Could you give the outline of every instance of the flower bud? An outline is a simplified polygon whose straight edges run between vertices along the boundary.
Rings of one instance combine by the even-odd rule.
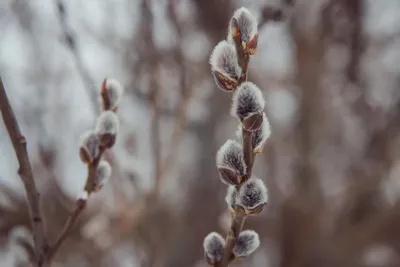
[[[111,148],[115,143],[116,139],[116,135],[119,129],[119,120],[117,115],[113,111],[107,110],[109,111],[103,111],[99,117],[97,121],[95,132],[99,137],[100,143],[101,146],[105,148]]]
[[[80,137],[80,141],[79,154],[81,159],[84,163],[88,164],[92,163],[95,158],[99,156],[100,152],[100,142],[98,136],[92,131],[87,131]]]
[[[263,113],[263,118],[261,127],[253,133],[252,140],[252,145],[254,153],[261,153],[265,144],[267,140],[270,136],[271,134],[271,130],[269,121],[265,113]]]
[[[249,55],[255,55],[258,43],[258,30],[257,21],[255,17],[251,13],[248,9],[242,7],[235,11],[230,23],[230,37],[228,34],[228,39],[240,37],[240,40],[245,53]]]
[[[216,163],[220,176],[221,180],[226,184],[231,185],[239,185],[242,181],[243,176],[246,172],[246,167],[242,147],[238,142],[228,139],[224,144],[217,153],[216,159]]]
[[[236,204],[237,192],[236,187],[232,185],[233,186],[228,186],[227,190],[227,194],[226,195],[225,200],[228,206],[230,211],[233,212]]]
[[[247,214],[258,214],[262,211],[263,207],[268,201],[268,192],[266,187],[263,181],[259,178],[253,177],[248,180],[242,184],[238,193],[237,204],[243,207]]]
[[[96,175],[93,181],[94,189],[93,191],[96,192],[100,191],[103,187],[106,182],[108,181],[111,176],[111,168],[110,164],[106,161],[101,161],[98,166],[96,171]]]
[[[252,139],[252,144],[253,152],[256,153],[261,153],[263,149],[266,142],[270,136],[271,134],[271,130],[269,121],[266,115],[264,113],[263,115],[263,121],[261,127],[257,130],[253,132]],[[235,134],[238,139],[242,141],[243,135],[243,126],[239,125]]]
[[[122,97],[124,90],[122,86],[117,80],[113,79],[104,79],[100,88],[100,94],[102,102],[103,110],[114,110],[117,106],[119,102]]]
[[[234,45],[227,42],[228,41],[223,40],[217,44],[212,53],[210,57],[210,62],[212,70],[213,75],[216,83],[219,88],[225,91],[233,91],[237,86],[238,80],[241,74],[241,68],[238,63],[237,53]]]
[[[233,246],[232,252],[236,257],[240,257],[240,258],[248,256],[251,254],[259,247],[260,243],[259,236],[255,231],[251,230],[246,230],[241,232],[236,240],[234,247]]]
[[[237,89],[234,93],[232,101],[231,114],[236,117],[240,120],[244,129],[252,132],[258,130],[261,126],[263,119],[263,110],[265,105],[265,101],[263,95],[261,91],[254,83],[250,82],[243,82]]]
[[[210,265],[213,265],[222,260],[225,245],[225,241],[221,235],[215,232],[210,232],[205,238],[203,244],[205,255],[205,257],[207,261]]]

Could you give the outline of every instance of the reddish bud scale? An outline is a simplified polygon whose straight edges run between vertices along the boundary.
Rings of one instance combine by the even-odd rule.
[[[220,89],[224,91],[231,92],[235,90],[238,84],[237,80],[235,80],[222,74],[222,73],[216,70],[215,69],[212,73],[214,77],[214,79],[217,85]]]
[[[90,154],[84,147],[80,147],[79,151],[79,155],[82,162],[86,164],[90,164],[93,160],[92,156]]]
[[[261,112],[257,113],[255,113],[250,115],[242,120],[242,125],[245,130],[251,132],[257,131],[262,126],[263,118],[263,113]]]
[[[104,79],[101,85],[100,90],[100,94],[102,102],[102,106],[103,110],[109,110],[111,107],[110,101],[106,87],[106,79]]]
[[[229,169],[225,168],[218,168],[219,174],[221,179],[223,183],[230,185],[238,185],[242,182],[242,178],[240,175],[233,171]]]
[[[256,34],[246,45],[245,50],[244,48],[244,53],[248,55],[255,55],[257,51],[258,39],[258,34]]]
[[[99,135],[100,146],[106,149],[112,148],[114,145],[116,141],[116,135],[114,134],[108,133],[104,133]]]
[[[259,205],[255,207],[250,209],[246,208],[244,209],[246,214],[251,215],[256,215],[260,214],[263,210],[263,209],[266,204],[267,203],[263,203],[259,204]]]

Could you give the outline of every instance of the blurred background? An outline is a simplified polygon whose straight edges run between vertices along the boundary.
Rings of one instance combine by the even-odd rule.
[[[49,238],[54,240],[74,206],[74,202],[85,182],[86,170],[78,155],[79,135],[94,126],[99,109],[97,90],[105,77],[118,79],[125,86],[125,94],[119,108],[121,129],[116,146],[105,155],[113,168],[112,179],[103,190],[90,198],[88,206],[57,255],[53,266],[204,267],[202,241],[207,232],[217,231],[225,235],[229,225],[224,199],[226,187],[219,180],[215,165],[216,150],[236,132],[237,121],[229,115],[231,97],[217,88],[213,81],[208,60],[213,47],[226,36],[230,18],[236,8],[246,6],[259,20],[259,51],[250,61],[249,79],[262,88],[266,101],[266,112],[272,124],[272,134],[262,154],[257,157],[254,172],[268,184],[270,203],[260,216],[248,218],[244,228],[257,230],[261,238],[261,247],[248,258],[236,262],[231,266],[278,267],[364,266],[375,267],[400,266],[400,134],[400,0],[118,0],[0,0],[0,72],[23,133],[26,137],[36,180],[42,196],[42,206]],[[18,164],[4,125],[0,122],[0,266],[29,266],[32,239],[23,186],[16,172]]]

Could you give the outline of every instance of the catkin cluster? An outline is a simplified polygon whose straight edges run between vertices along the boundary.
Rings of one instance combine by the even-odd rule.
[[[232,215],[234,217],[240,212],[246,216],[259,214],[268,200],[268,192],[263,180],[253,175],[251,171],[256,154],[262,152],[264,146],[271,133],[269,121],[264,111],[265,101],[261,90],[257,85],[247,80],[247,68],[250,57],[256,53],[258,40],[257,21],[248,9],[242,7],[235,11],[229,24],[228,37],[216,45],[210,57],[211,70],[216,84],[220,89],[232,93],[232,104],[230,114],[238,120],[239,128],[236,137],[228,140],[221,146],[216,155],[216,163],[221,181],[228,186],[225,200]],[[243,230],[239,229],[239,233],[233,238],[224,239],[219,233],[213,232],[205,237],[203,245],[206,259],[209,264],[215,266],[227,266],[227,263],[220,265],[225,257],[229,263],[232,259],[246,257],[256,250],[260,243],[258,234],[252,230]],[[235,235],[236,229],[231,229],[230,236]],[[250,142],[245,142],[245,138],[251,138]],[[233,241],[235,244],[226,244]]]
[[[111,165],[106,161],[101,159],[103,153],[108,149],[112,148],[116,141],[116,139],[119,129],[119,119],[117,113],[117,109],[119,102],[122,97],[124,89],[119,82],[113,79],[106,79],[102,82],[99,93],[102,107],[102,112],[98,117],[94,129],[86,132],[81,136],[80,141],[79,153],[82,161],[87,165],[88,173],[86,184],[82,196],[78,197],[82,200],[85,200],[91,193],[98,192],[111,177]]]

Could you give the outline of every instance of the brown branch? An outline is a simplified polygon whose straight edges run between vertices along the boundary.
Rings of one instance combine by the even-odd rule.
[[[141,6],[142,22],[142,33],[146,46],[148,49],[148,70],[150,74],[150,89],[149,98],[151,105],[151,144],[154,156],[154,163],[155,167],[153,188],[151,193],[153,193],[157,196],[160,190],[161,178],[161,154],[160,127],[160,107],[159,103],[160,93],[160,87],[158,82],[159,68],[159,53],[157,53],[153,38],[153,14],[151,13],[150,4],[148,0],[142,0]]]
[[[75,32],[68,26],[67,19],[67,11],[64,2],[61,0],[55,0],[57,7],[57,17],[63,34],[66,42],[67,47],[70,51],[72,53],[75,66],[89,97],[92,103],[92,107],[97,113],[99,110],[97,103],[98,98],[97,96],[97,92],[94,81],[85,65],[77,46],[77,40]]]
[[[75,208],[73,212],[68,218],[64,226],[54,244],[50,246],[48,250],[46,252],[46,261],[49,262],[53,259],[55,255],[68,236],[79,216],[85,208],[86,206],[87,200],[85,199],[77,199]]]
[[[177,155],[176,151],[183,138],[183,134],[184,130],[188,117],[187,111],[189,106],[193,91],[193,86],[188,83],[188,71],[185,66],[185,62],[184,57],[182,53],[182,46],[181,42],[182,38],[182,26],[179,22],[177,16],[175,8],[176,2],[175,0],[169,0],[168,5],[168,11],[169,17],[177,33],[178,44],[175,49],[174,56],[179,66],[180,80],[180,85],[181,97],[180,102],[175,110],[175,120],[173,132],[170,139],[169,144],[170,149],[168,149],[169,153],[165,157],[161,165],[161,176],[165,175],[173,165],[175,160],[177,159]]]
[[[44,226],[44,223],[40,208],[40,196],[35,183],[31,166],[27,150],[27,143],[25,138],[20,131],[18,123],[12,108],[9,102],[1,77],[0,78],[0,109],[3,119],[5,125],[19,163],[19,168],[18,173],[23,183],[25,189],[27,202],[30,216],[33,234],[34,248],[37,262],[36,267],[42,256],[42,251],[47,247],[47,243]]]
[[[86,207],[87,199],[79,198],[76,202],[75,208],[72,214],[68,218],[56,240],[53,244],[49,246],[45,253],[45,259],[46,263],[50,264],[55,255],[64,242],[68,236],[79,216]],[[87,169],[88,173],[84,189],[84,191],[88,193],[87,198],[89,198],[90,194],[94,192],[96,186],[94,182],[97,168],[99,164],[105,150],[102,146],[100,149],[100,153],[94,160],[91,164],[87,165]]]

